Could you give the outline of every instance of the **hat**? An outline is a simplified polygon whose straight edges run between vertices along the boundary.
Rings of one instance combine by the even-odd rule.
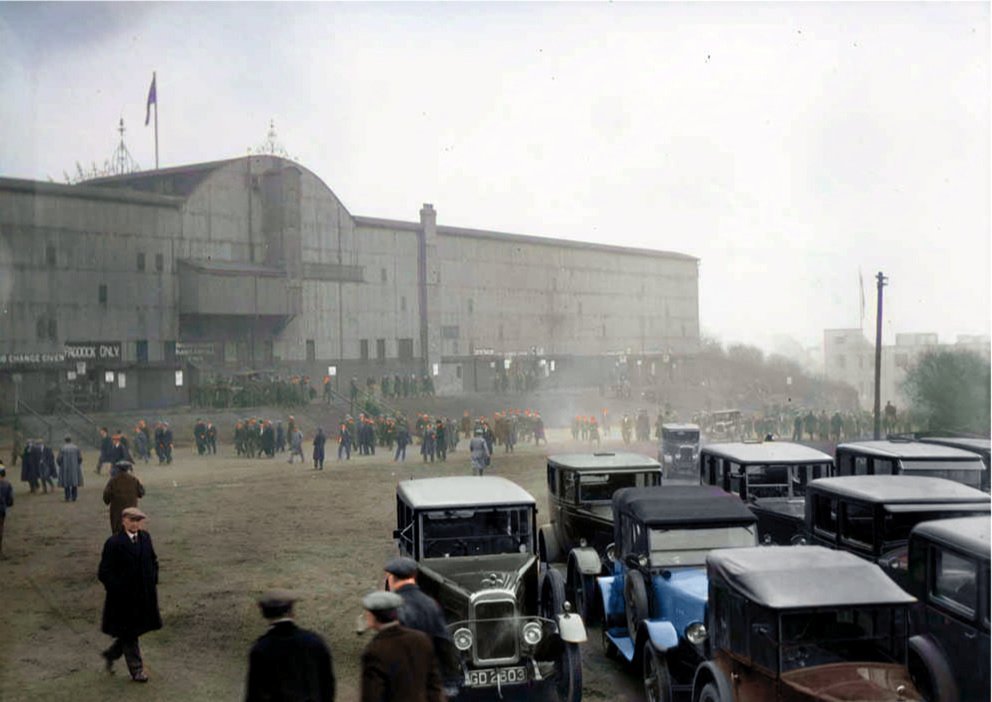
[[[272,589],[265,592],[258,600],[259,606],[265,609],[285,608],[290,606],[299,599],[297,595],[289,590],[281,589]]]
[[[418,565],[416,561],[408,557],[399,556],[389,560],[385,565],[384,570],[388,573],[401,578],[408,578],[413,576],[417,573]]]
[[[403,598],[395,593],[386,591],[373,591],[366,595],[362,600],[362,604],[365,609],[371,612],[376,612],[394,610],[398,609],[403,603]]]
[[[128,507],[123,510],[121,514],[122,518],[129,518],[137,520],[147,519],[147,515],[136,507]]]
[[[133,461],[125,459],[121,459],[123,460],[119,460],[114,464],[116,468],[120,469],[129,470],[133,467]]]

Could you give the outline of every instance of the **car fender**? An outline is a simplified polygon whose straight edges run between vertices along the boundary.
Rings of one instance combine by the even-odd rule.
[[[543,551],[548,563],[552,563],[560,561],[562,556],[562,550],[555,533],[553,524],[545,524],[539,528],[539,542],[544,547]]]
[[[614,615],[623,616],[624,608],[610,607],[611,598],[611,594],[616,578],[615,576],[603,576],[596,578],[597,586],[597,590],[602,601],[603,611],[607,618]],[[619,600],[621,606],[623,601],[621,596]]]
[[[958,702],[960,698],[959,690],[942,648],[928,635],[917,635],[909,638],[908,644],[911,654],[916,654],[928,677],[936,698],[933,702]]]
[[[559,634],[562,640],[568,643],[582,643],[587,641],[587,633],[582,619],[578,614],[572,613],[563,613],[557,615]]]
[[[679,636],[671,622],[664,620],[647,620],[642,623],[642,627],[646,630],[647,637],[658,652],[664,652],[671,648],[677,648],[679,641]]]
[[[698,666],[694,676],[692,687],[692,699],[696,700],[707,683],[712,681],[716,686],[722,702],[734,702],[734,696],[732,688],[729,681],[723,671],[712,661],[706,661]]]
[[[601,558],[594,548],[590,547],[579,547],[573,549],[569,555],[569,560],[574,560],[580,573],[584,575],[598,575],[603,571]]]

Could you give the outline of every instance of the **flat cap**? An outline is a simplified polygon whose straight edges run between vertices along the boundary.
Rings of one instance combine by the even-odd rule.
[[[408,557],[399,556],[390,560],[385,564],[384,571],[395,576],[402,578],[408,578],[413,576],[417,573],[418,565],[416,561]]]
[[[127,517],[132,519],[139,520],[146,519],[148,516],[136,507],[128,507],[123,509],[121,514],[123,518]]]
[[[362,604],[365,609],[372,612],[394,610],[399,608],[403,603],[403,598],[395,593],[386,591],[373,591],[366,595],[362,600]]]
[[[281,589],[270,589],[258,598],[258,605],[263,608],[282,608],[287,607],[299,599],[297,595],[289,590]]]

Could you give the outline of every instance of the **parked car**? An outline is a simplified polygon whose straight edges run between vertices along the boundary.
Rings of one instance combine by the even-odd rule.
[[[661,427],[661,436],[658,453],[658,460],[661,464],[666,477],[673,477],[686,476],[694,478],[697,474],[700,449],[700,427],[695,424],[673,423],[663,423]]]
[[[838,444],[835,451],[838,476],[859,475],[897,475],[902,474],[943,478],[955,481],[981,490],[984,480],[987,484],[986,469],[980,457],[973,452],[934,443],[925,443],[904,439],[888,439],[875,441],[861,441]]]
[[[699,665],[693,683],[693,702],[831,701],[922,700],[907,670],[907,622],[914,599],[886,577],[878,567],[847,553],[816,547],[776,546],[712,551],[706,559],[710,607],[706,622],[708,660]]]
[[[942,445],[975,453],[980,456],[984,465],[984,470],[982,477],[981,489],[990,492],[990,454],[992,454],[992,440],[980,438],[937,436],[918,435],[918,442]]]
[[[810,543],[848,551],[863,558],[877,562],[898,583],[905,586],[907,582],[907,546],[911,530],[920,522],[958,517],[986,515],[990,513],[990,495],[952,480],[911,475],[866,475],[829,478],[813,481],[807,489],[806,528]]]
[[[909,576],[906,590],[921,602],[912,612],[910,622],[909,659],[910,671],[917,686],[926,698],[935,702],[952,702],[990,699],[990,677],[989,673],[990,647],[990,518],[986,516],[939,520],[918,524],[911,533],[909,544]]]
[[[725,443],[706,445],[700,453],[700,480],[702,484],[715,485],[739,497],[748,504],[757,516],[759,539],[764,544],[783,544],[798,543],[803,539],[805,518],[805,489],[813,480],[835,475],[832,456],[799,443],[770,441],[765,442]]]
[[[499,476],[462,476],[402,481],[397,488],[397,529],[393,532],[401,554],[419,561],[419,586],[440,603],[459,655],[464,687],[505,689],[542,682],[553,684],[562,702],[579,702],[582,690],[581,659],[578,644],[587,638],[582,618],[571,611],[564,594],[564,580],[553,568],[541,576],[536,551],[536,507],[534,498],[521,487]]]
[[[743,422],[741,410],[736,409],[716,410],[709,414],[708,419],[707,438],[713,441],[733,441],[740,440],[743,435]]]
[[[542,564],[566,564],[566,595],[586,622],[595,614],[593,597],[595,577],[612,569],[613,519],[612,496],[620,488],[661,485],[662,479],[661,464],[646,456],[630,453],[604,453],[551,455],[547,462],[548,499],[550,522],[540,528],[538,549]]]
[[[616,557],[611,575],[598,578],[598,588],[604,612],[603,647],[640,667],[649,702],[671,701],[676,692],[690,690],[694,671],[704,655],[707,590],[705,558],[712,549],[753,546],[757,543],[756,516],[738,499],[712,486],[670,486],[649,488],[628,488],[616,492],[613,499]]]

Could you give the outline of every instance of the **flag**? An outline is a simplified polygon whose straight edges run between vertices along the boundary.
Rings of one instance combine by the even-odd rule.
[[[151,113],[151,104],[157,104],[156,83],[156,77],[153,72],[153,77],[148,94],[146,109],[146,115],[145,126],[148,126]]]

